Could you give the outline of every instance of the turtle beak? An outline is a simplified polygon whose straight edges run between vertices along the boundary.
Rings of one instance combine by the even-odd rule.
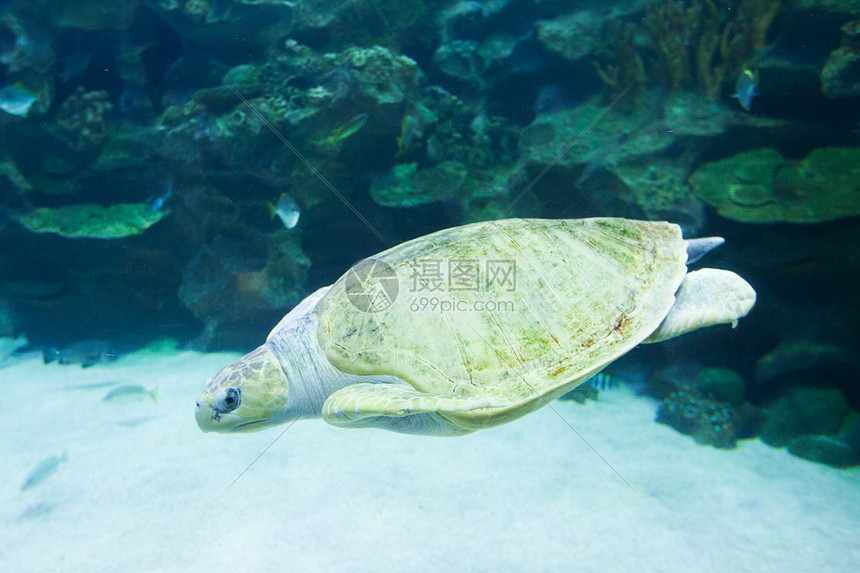
[[[195,418],[198,426],[203,432],[219,432],[223,433],[233,431],[236,427],[244,422],[242,418],[233,414],[220,412],[213,406],[204,402],[196,402]]]
[[[203,432],[236,433],[261,430],[268,426],[267,420],[249,420],[241,416],[228,412],[221,412],[211,405],[204,402],[196,402],[195,418],[198,426]]]
[[[217,423],[218,418],[217,413],[213,407],[205,403],[201,404],[198,400],[196,404],[195,417],[198,427],[205,432],[215,431],[215,427],[212,426]]]

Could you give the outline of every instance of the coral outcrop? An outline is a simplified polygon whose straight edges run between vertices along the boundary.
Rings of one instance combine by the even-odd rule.
[[[860,148],[828,147],[814,150],[801,161],[788,161],[775,149],[762,149],[741,153],[728,158],[703,165],[691,175],[689,181],[697,196],[717,209],[718,213],[727,218],[743,222],[764,223],[782,222],[813,223],[850,217],[860,213]]]
[[[837,98],[856,97],[860,96],[860,20],[854,20],[844,24],[841,28],[843,35],[841,46],[832,52],[820,73],[822,92],[829,98]]]
[[[164,215],[164,211],[153,211],[148,204],[131,204],[119,203],[106,207],[95,204],[83,204],[52,208],[37,208],[16,218],[26,229],[36,233],[53,233],[70,238],[116,239],[141,233],[162,219]]]

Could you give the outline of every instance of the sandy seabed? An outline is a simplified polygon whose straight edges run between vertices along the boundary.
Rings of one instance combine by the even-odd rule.
[[[28,359],[0,370],[0,444],[0,569],[5,572],[303,571],[439,571],[752,572],[859,571],[860,563],[860,470],[837,470],[800,460],[756,441],[745,441],[733,452],[704,447],[654,421],[655,404],[623,387],[602,393],[599,403],[560,402],[508,425],[459,438],[423,438],[373,430],[340,430],[315,420],[296,423],[231,487],[227,486],[281,433],[281,428],[245,435],[202,434],[194,422],[194,403],[207,378],[237,355],[141,351],[112,364],[85,369]],[[102,401],[112,386],[85,387],[104,382],[158,387],[158,401]],[[22,492],[22,484],[41,459],[65,452],[68,459],[45,481]],[[565,424],[561,415],[630,483],[630,488]]]

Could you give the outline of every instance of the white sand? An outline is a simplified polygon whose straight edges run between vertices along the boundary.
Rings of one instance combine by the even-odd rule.
[[[548,408],[506,426],[460,438],[420,438],[373,430],[338,430],[320,421],[298,422],[227,492],[226,487],[281,430],[236,436],[200,433],[194,421],[194,401],[206,378],[236,357],[228,354],[204,355],[189,352],[164,356],[139,352],[114,364],[86,369],[42,364],[37,358],[0,370],[0,444],[0,569],[5,572],[302,571],[630,571],[765,572],[860,571],[860,470],[839,471],[803,461],[752,440],[731,452],[702,446],[653,421],[655,404],[622,388],[603,393],[599,403],[554,402],[553,406],[636,488],[633,492]],[[64,390],[70,386],[107,380],[159,388],[158,402],[103,403],[108,388]],[[21,484],[40,460],[67,450],[69,460],[42,484],[22,492]],[[117,422],[144,416],[156,417],[133,428]]]

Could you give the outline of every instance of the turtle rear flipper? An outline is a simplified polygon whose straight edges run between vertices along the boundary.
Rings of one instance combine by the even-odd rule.
[[[746,281],[735,273],[724,270],[707,268],[687,273],[682,282],[675,296],[675,302],[667,315],[658,328],[643,342],[648,343],[663,341],[705,327],[720,324],[730,324],[734,327],[739,319],[746,315],[756,302],[756,293]]]
[[[473,431],[462,428],[445,419],[441,414],[470,411],[487,408],[497,408],[511,406],[510,401],[483,395],[460,396],[444,396],[420,392],[406,384],[388,384],[360,383],[346,387],[332,394],[323,404],[322,417],[326,422],[337,427],[350,428],[382,428],[401,433],[444,436],[464,435]]]

